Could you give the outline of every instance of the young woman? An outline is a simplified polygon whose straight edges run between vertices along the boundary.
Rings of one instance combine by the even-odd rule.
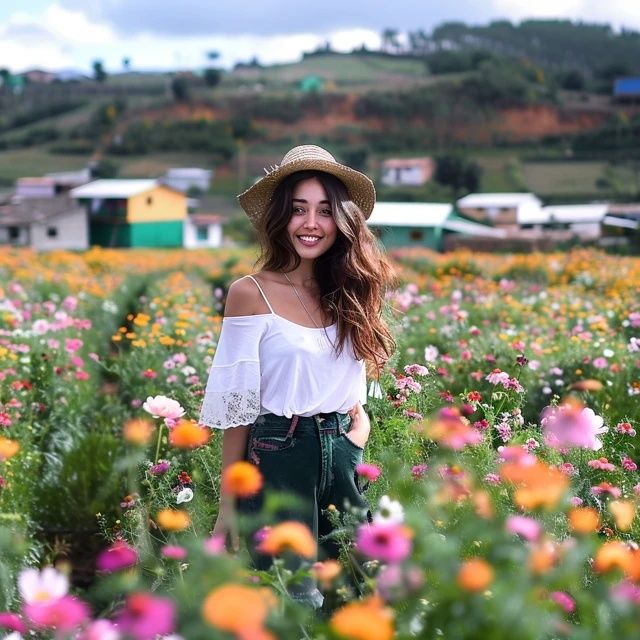
[[[393,340],[381,316],[384,294],[392,279],[392,270],[365,221],[376,203],[373,183],[363,174],[338,163],[326,150],[310,144],[292,149],[284,156],[282,163],[237,198],[259,233],[262,249],[259,272],[233,282],[227,296],[221,335],[211,368],[199,422],[223,429],[222,470],[235,461],[246,459],[257,465],[264,476],[265,488],[294,494],[298,499],[291,508],[278,512],[278,520],[301,520],[321,539],[331,528],[323,512],[331,504],[341,510],[352,506],[366,514],[366,504],[357,485],[355,470],[369,436],[370,424],[363,406],[366,402],[366,365],[376,373],[395,348]],[[223,494],[213,534],[228,535],[231,510],[229,499]],[[323,600],[315,586],[305,583],[291,595],[318,607]],[[262,495],[242,503],[242,511],[260,512]],[[336,556],[336,545],[327,544],[320,548],[327,555]],[[258,567],[267,567],[270,560],[256,556]]]

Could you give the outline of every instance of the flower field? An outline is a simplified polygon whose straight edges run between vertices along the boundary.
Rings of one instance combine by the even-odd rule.
[[[86,640],[229,639],[552,638],[634,638],[640,634],[640,273],[640,259],[586,251],[547,255],[437,254],[421,250],[397,250],[399,287],[389,298],[389,318],[399,347],[379,381],[371,381],[368,407],[373,429],[363,463],[355,469],[372,511],[370,524],[346,504],[331,510],[341,559],[316,562],[316,544],[304,526],[288,521],[260,531],[255,543],[260,552],[276,558],[269,572],[253,571],[245,547],[229,553],[223,541],[211,536],[220,481],[220,434],[197,425],[200,401],[217,339],[226,285],[253,268],[251,251],[123,251],[94,249],[84,254],[42,254],[4,249],[0,254],[0,638],[77,638]],[[221,480],[237,498],[259,491],[263,479],[253,465],[242,463],[231,467]],[[288,587],[311,574],[326,598],[318,613],[287,597]],[[287,569],[290,554],[305,558],[304,568],[294,573]],[[271,495],[264,506],[269,515],[288,497]],[[241,533],[255,524],[239,513],[234,524]]]

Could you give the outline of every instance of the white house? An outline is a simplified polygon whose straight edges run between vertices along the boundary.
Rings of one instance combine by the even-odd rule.
[[[382,175],[381,179],[382,183],[388,186],[420,186],[431,180],[436,166],[434,160],[429,157],[421,157],[417,158],[391,158],[382,162]]]
[[[186,248],[206,248],[221,247],[223,239],[223,233],[222,229],[223,217],[215,214],[205,213],[189,214],[185,219],[184,226],[183,246]]]
[[[548,218],[546,224],[555,229],[566,229],[582,239],[586,240],[600,238],[602,226],[610,205],[606,204],[589,204],[555,205],[543,207],[543,211],[547,214]]]
[[[548,217],[542,211],[542,201],[531,193],[474,193],[459,199],[456,204],[459,211],[479,221],[489,222],[496,226],[510,227],[513,231],[525,226],[543,225]]]
[[[0,245],[27,246],[40,251],[57,249],[72,250],[86,250],[89,245],[88,223],[86,211],[67,197],[60,197],[42,199],[34,198],[16,199],[12,202],[0,207]]]
[[[208,191],[213,173],[213,171],[200,168],[170,168],[161,180],[165,184],[170,187],[179,191],[186,192],[193,188],[203,192]]]

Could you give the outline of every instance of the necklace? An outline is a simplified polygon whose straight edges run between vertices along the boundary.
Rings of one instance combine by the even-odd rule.
[[[312,322],[316,328],[320,328],[310,313],[301,297],[298,292],[296,288],[285,271],[283,274],[291,286],[295,294],[303,308]]]

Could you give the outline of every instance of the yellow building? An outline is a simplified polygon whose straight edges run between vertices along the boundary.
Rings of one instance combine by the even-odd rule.
[[[70,195],[86,207],[89,221],[89,239],[90,245],[113,247],[172,247],[183,246],[183,228],[187,213],[187,198],[185,194],[170,188],[153,179],[107,180],[108,179],[94,181],[72,190]]]

